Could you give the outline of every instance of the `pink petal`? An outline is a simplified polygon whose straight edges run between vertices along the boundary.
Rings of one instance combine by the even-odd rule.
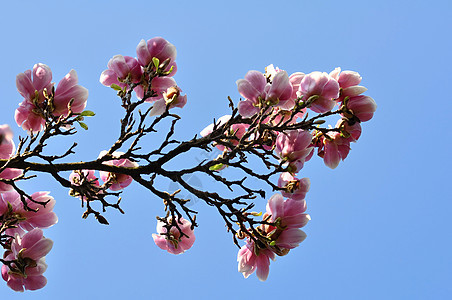
[[[37,276],[30,276],[23,280],[24,282],[25,289],[30,290],[35,290],[43,288],[46,285],[47,281],[46,277],[42,276],[44,275],[39,275]]]
[[[75,70],[72,69],[68,74],[66,74],[64,78],[59,82],[55,91],[56,94],[60,94],[60,95],[65,93],[74,86],[77,85],[78,81],[78,76]]]
[[[50,69],[47,65],[39,63],[34,65],[33,70],[33,85],[36,90],[41,90],[47,87],[50,83],[52,79],[52,73]]]
[[[27,100],[28,100],[32,99],[35,95],[35,88],[33,85],[31,78],[31,70],[28,70],[23,73],[18,74],[16,77],[16,86],[20,94]]]
[[[53,246],[53,241],[49,239],[45,238],[43,238],[37,242],[32,246],[28,248],[29,247],[23,247],[27,249],[23,251],[23,255],[24,257],[28,257],[34,260],[37,260],[45,256],[49,253]]]
[[[257,266],[256,274],[257,276],[260,281],[264,281],[268,278],[269,272],[269,266],[270,264],[269,257],[265,255],[261,254],[262,255],[257,256],[256,261],[256,268]]]

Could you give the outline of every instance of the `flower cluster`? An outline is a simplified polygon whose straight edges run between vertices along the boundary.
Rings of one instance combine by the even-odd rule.
[[[6,251],[3,256],[2,277],[7,283],[9,287],[16,291],[33,290],[40,289],[46,285],[46,279],[43,275],[47,267],[44,257],[51,250],[53,243],[50,239],[44,238],[41,228],[47,228],[57,223],[58,219],[56,215],[53,211],[55,201],[53,197],[49,196],[49,192],[37,192],[29,196],[20,193],[13,188],[13,185],[1,182],[0,195],[0,242]],[[0,127],[0,158],[5,159],[9,158],[14,151],[14,144],[12,140],[12,132],[6,124]],[[21,171],[7,168],[0,173],[1,179],[12,179],[23,173]]]
[[[135,91],[137,98],[143,99],[147,102],[154,103],[150,114],[151,116],[163,114],[167,107],[170,108],[176,107],[183,108],[187,101],[187,95],[181,95],[182,90],[177,86],[176,81],[172,78],[178,69],[175,61],[177,53],[175,46],[170,43],[166,40],[160,37],[156,37],[147,41],[141,40],[136,49],[137,58],[134,58],[129,56],[117,55],[111,58],[107,65],[108,69],[102,72],[100,79],[101,84],[117,89],[131,88]]]
[[[232,114],[223,116],[200,132],[201,136],[185,142],[173,139],[175,124],[180,117],[168,111],[176,107],[183,108],[188,101],[173,77],[177,71],[175,46],[161,37],[141,40],[136,49],[136,57],[116,55],[111,58],[100,77],[100,83],[117,91],[126,114],[121,120],[120,136],[110,149],[102,152],[92,162],[66,163],[60,160],[74,153],[75,143],[62,155],[45,156],[43,149],[49,137],[75,134],[74,122],[87,130],[82,118],[95,115],[90,111],[85,111],[88,95],[87,89],[79,85],[76,72],[72,70],[56,85],[52,82],[52,72],[48,66],[40,63],[16,77],[17,88],[23,99],[15,113],[15,120],[30,136],[26,139],[20,138],[17,152],[9,125],[0,125],[0,158],[3,164],[0,169],[0,243],[4,250],[1,273],[8,286],[16,291],[41,289],[47,283],[43,274],[47,267],[45,259],[54,243],[43,235],[42,229],[55,225],[59,219],[53,211],[55,200],[46,192],[38,192],[28,195],[18,187],[17,182],[34,176],[24,176],[30,171],[48,172],[63,186],[70,188],[70,195],[81,199],[82,207],[87,206],[83,218],[93,214],[101,224],[109,224],[90,202],[99,200],[104,212],[109,206],[123,212],[119,205],[121,192],[135,180],[163,200],[167,216],[159,218],[153,240],[158,247],[172,254],[181,254],[191,248],[195,242],[196,212],[185,205],[190,201],[177,195],[181,190],[170,193],[160,190],[154,179],[159,176],[168,178],[218,210],[240,249],[237,256],[239,272],[247,279],[254,271],[261,282],[268,279],[270,260],[286,255],[307,237],[302,229],[311,218],[307,212],[306,197],[311,185],[310,179],[299,175],[305,164],[313,158],[315,152],[329,168],[335,169],[350,153],[350,143],[358,141],[362,132],[361,124],[370,120],[376,110],[376,103],[372,98],[363,94],[367,89],[360,85],[362,78],[357,72],[336,69],[331,72],[289,73],[272,65],[267,66],[264,73],[252,70],[236,82],[238,91],[243,98],[236,107],[230,98]],[[237,187],[246,193],[230,199],[220,193],[196,189],[183,179],[187,176],[198,172],[206,174],[234,191],[233,187]],[[171,159],[195,149],[210,151],[214,146],[222,152],[217,158],[202,160],[196,167],[179,170],[168,170],[164,168]],[[254,176],[279,192],[269,198],[264,214],[251,211],[255,204],[246,202],[259,194],[265,198],[265,191],[252,188],[245,183],[247,176]],[[142,137],[157,131],[159,121],[173,118],[166,137],[157,149],[148,152],[138,145]],[[227,167],[246,173],[242,180],[230,180],[217,172]],[[263,174],[256,171],[248,157],[258,158],[269,171]],[[335,126],[323,127],[324,120],[335,115],[340,116]],[[116,203],[108,201],[107,195],[119,198]],[[72,171],[67,180],[60,172]],[[45,162],[28,161],[31,157]],[[147,106],[145,114],[138,107]],[[243,240],[246,244],[240,247],[239,240]],[[149,122],[148,116],[157,116]]]
[[[214,134],[222,138],[215,141],[215,146],[225,154],[243,140],[266,153],[273,152],[279,158],[282,169],[277,184],[282,194],[276,194],[270,198],[261,224],[256,228],[250,228],[240,234],[248,240],[238,253],[239,270],[246,278],[256,270],[259,279],[264,280],[268,277],[270,260],[286,254],[301,243],[306,236],[299,228],[303,227],[311,217],[305,213],[306,207],[305,197],[310,187],[310,178],[297,178],[305,163],[311,159],[316,149],[318,156],[322,157],[326,166],[335,169],[341,160],[346,158],[350,150],[350,143],[358,140],[361,134],[361,123],[371,119],[376,109],[375,101],[371,97],[362,95],[367,89],[359,85],[362,77],[355,71],[342,71],[338,68],[328,74],[324,72],[314,72],[307,74],[297,72],[290,75],[285,71],[270,65],[264,74],[258,71],[249,71],[244,78],[237,81],[238,92],[246,99],[239,102],[238,109],[242,121],[231,122],[231,115],[223,116],[200,132],[204,138]],[[307,117],[307,108],[319,115],[314,120],[336,114],[341,117],[334,128],[317,128],[315,124],[322,124],[323,120],[301,128],[297,127],[297,120]],[[271,129],[249,132],[250,124],[257,121]],[[225,130],[218,132],[219,127]]]
[[[238,261],[238,269],[243,275],[246,278],[256,271],[257,276],[261,281],[265,281],[268,277],[270,260],[274,260],[276,255],[281,256],[288,254],[290,250],[295,248],[306,238],[306,234],[298,228],[305,226],[310,219],[309,215],[305,213],[306,209],[306,203],[304,199],[300,200],[295,200],[290,198],[285,200],[280,194],[275,194],[269,199],[263,219],[269,224],[260,225],[257,229],[263,238],[252,240],[254,239],[248,238],[245,245],[239,250],[237,259]]]
[[[16,82],[17,89],[24,99],[16,110],[15,117],[17,124],[27,131],[35,133],[41,131],[49,115],[57,117],[62,116],[67,116],[70,111],[75,114],[79,114],[84,110],[88,96],[88,90],[78,84],[78,79],[76,71],[72,70],[60,81],[55,89],[52,81],[52,71],[47,65],[39,63],[34,65],[33,71],[29,70],[17,75]]]

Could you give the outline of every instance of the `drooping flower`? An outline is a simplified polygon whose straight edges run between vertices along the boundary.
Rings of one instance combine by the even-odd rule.
[[[35,211],[26,210],[21,200],[20,194],[15,191],[10,191],[5,193],[0,193],[0,213],[4,214],[4,213],[8,212],[8,203],[10,204],[12,209],[11,216],[17,220],[15,224],[18,228],[11,228],[6,230],[6,234],[13,236],[17,233],[21,234],[25,231],[30,231],[34,228],[47,228],[54,225],[58,222],[58,218],[53,210],[53,208],[56,202],[49,194],[49,192],[37,192],[32,194],[31,196],[33,200],[38,202],[47,203],[43,206],[34,202],[27,198],[25,200],[29,208]]]
[[[343,160],[347,157],[350,150],[350,139],[345,138],[341,136],[340,132],[329,132],[326,137],[321,137],[321,145],[319,149],[319,156],[323,157],[325,165],[332,169],[336,168],[341,160]]]
[[[22,292],[25,290],[35,290],[43,288],[46,284],[47,280],[43,275],[47,268],[47,264],[45,262],[45,257],[49,252],[53,245],[53,241],[43,237],[43,233],[41,229],[34,229],[21,236],[17,234],[11,244],[11,251],[5,252],[5,261],[15,261],[9,266],[3,265],[1,269],[2,277],[11,289]]]
[[[335,99],[339,97],[339,83],[332,77],[326,73],[318,72],[317,71],[311,73],[304,76],[301,81],[297,93],[297,97],[302,97],[303,101],[307,101],[311,96],[317,96],[318,98],[312,102],[309,108],[315,112],[320,113],[324,113],[331,110],[335,106],[336,102]]]
[[[351,111],[354,116],[358,118],[360,122],[364,122],[368,121],[372,118],[375,111],[377,107],[376,103],[373,98],[369,97],[370,96],[358,95],[360,96],[350,97],[346,104],[347,108]]]
[[[305,199],[306,195],[309,190],[310,186],[310,179],[306,178],[298,179],[288,172],[283,172],[280,176],[278,183],[279,188],[280,187],[285,189],[281,191],[282,196],[296,200],[301,200]]]
[[[133,180],[131,176],[125,174],[108,172],[104,171],[100,171],[100,177],[102,181],[111,183],[109,188],[113,191],[117,191],[123,189],[131,184]],[[138,164],[126,158],[120,159],[115,159],[103,162],[103,164],[116,166],[121,167],[130,168],[134,168],[138,167]],[[122,152],[113,152],[113,158],[118,158],[125,153]],[[101,151],[99,158],[104,157],[107,153],[107,151]]]
[[[165,250],[173,254],[180,254],[184,252],[192,247],[195,241],[195,237],[194,232],[189,221],[181,217],[181,218],[176,221],[183,234],[183,236],[174,225],[170,230],[169,238],[166,234],[168,229],[164,227],[165,223],[159,220],[156,228],[157,234],[152,234],[152,236],[156,245],[163,250]],[[168,218],[168,223],[171,223],[171,217]]]
[[[245,79],[240,79],[236,81],[239,93],[246,99],[238,104],[239,113],[244,117],[251,117],[259,111],[259,107],[264,103],[268,105],[279,106],[285,107],[286,105],[291,106],[293,107],[293,102],[289,105],[286,103],[292,100],[292,87],[287,72],[282,70],[275,73],[271,82],[267,82],[266,76],[258,71],[250,71],[245,75]]]
[[[274,252],[269,249],[262,249],[258,250],[252,240],[247,240],[246,245],[242,246],[238,253],[237,259],[238,263],[238,271],[242,273],[244,278],[248,278],[255,270],[257,276],[260,281],[264,281],[268,278],[269,272],[270,259],[274,260],[276,256]]]

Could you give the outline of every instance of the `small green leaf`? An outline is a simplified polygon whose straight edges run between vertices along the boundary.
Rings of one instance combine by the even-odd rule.
[[[87,110],[83,111],[80,115],[81,116],[85,116],[90,117],[95,116],[95,113],[92,111]]]
[[[215,171],[219,170],[223,168],[224,164],[220,163],[221,164],[217,164],[210,167],[209,170],[214,171]]]
[[[122,89],[119,85],[115,84],[111,84],[111,88],[117,91],[121,91]]]
[[[79,121],[80,122],[78,122],[81,127],[86,130],[88,130],[88,126],[84,123]]]
[[[157,71],[160,63],[160,62],[158,58],[157,57],[153,57],[152,60],[153,63],[156,69]]]

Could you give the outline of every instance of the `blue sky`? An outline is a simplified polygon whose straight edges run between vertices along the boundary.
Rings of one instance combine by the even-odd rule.
[[[4,58],[0,79],[3,84],[1,122],[11,124],[16,138],[24,132],[14,124],[14,111],[21,99],[15,88],[15,76],[41,62],[51,66],[55,82],[73,68],[78,72],[80,84],[89,89],[88,109],[95,111],[98,116],[88,121],[89,131],[77,133],[78,153],[72,159],[76,161],[96,158],[99,152],[115,141],[121,112],[114,92],[97,82],[108,61],[115,54],[135,56],[135,47],[142,38],[165,37],[178,48],[178,70],[175,79],[188,96],[188,104],[180,113],[179,138],[189,139],[218,117],[228,113],[227,96],[239,100],[235,82],[250,70],[262,70],[271,63],[290,72],[330,71],[339,66],[346,70],[357,70],[363,77],[362,83],[379,106],[373,120],[364,124],[361,140],[353,145],[349,157],[335,170],[327,169],[318,158],[307,163],[301,175],[311,179],[311,189],[307,196],[308,208],[312,221],[304,228],[309,237],[299,247],[270,265],[270,278],[262,284],[254,275],[245,280],[237,271],[236,250],[219,216],[209,207],[196,200],[192,207],[199,211],[195,245],[186,253],[177,257],[155,247],[151,235],[155,230],[155,215],[162,215],[163,203],[135,184],[123,193],[124,216],[112,210],[106,216],[112,225],[102,226],[92,219],[81,220],[81,204],[45,176],[21,185],[30,192],[49,190],[57,201],[55,209],[59,217],[59,223],[44,233],[56,243],[48,256],[47,285],[43,290],[18,295],[0,283],[1,295],[6,299],[155,299],[163,297],[183,297],[187,299],[273,298],[326,299],[445,299],[452,294],[452,251],[450,179],[450,113],[452,109],[448,89],[450,85],[452,4],[448,1],[173,1],[169,4],[162,1],[54,1],[20,1],[3,4],[1,53]],[[62,150],[67,140],[49,145],[49,152]],[[194,179],[193,183],[211,187],[215,182]],[[257,200],[256,209],[264,210],[266,199]],[[191,158],[194,163],[202,154],[194,154]],[[147,140],[150,149],[158,141]]]

